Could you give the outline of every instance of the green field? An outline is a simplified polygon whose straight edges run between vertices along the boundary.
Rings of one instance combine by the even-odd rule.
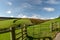
[[[17,20],[14,24],[13,21],[17,19],[11,19],[9,20],[0,21],[0,29],[12,27],[12,25],[17,24],[15,25],[22,24],[27,24],[27,25],[31,24],[30,20],[28,19],[21,19]]]
[[[55,19],[53,20],[47,21],[47,22],[36,25],[28,27],[28,35],[34,37],[34,38],[45,37],[50,37],[54,38],[55,36],[55,34],[56,30],[55,32],[51,32],[50,29],[50,24],[53,22],[60,22],[60,19]],[[38,34],[33,36],[33,33],[36,34]],[[60,27],[60,26],[59,25],[59,27]],[[33,29],[34,29],[34,30],[33,31]]]
[[[7,32],[7,33],[0,34],[0,40],[11,40],[12,39],[11,32]],[[17,30],[15,31],[17,35],[18,32],[21,32],[21,30]],[[16,38],[22,35],[23,34],[20,34],[16,36]]]
[[[12,20],[8,20],[0,21],[0,29],[9,28],[19,24],[20,25],[25,24],[30,25],[28,24],[32,24],[30,20],[28,19],[21,19],[17,20],[14,24],[13,21],[17,19],[10,19]],[[10,36],[11,38],[11,33],[9,32],[1,34],[0,35],[0,40],[11,40],[11,39]],[[17,31],[15,32],[17,33],[19,31],[21,31],[19,30]]]
[[[56,30],[55,32],[51,32],[50,29],[50,24],[53,22],[60,22],[60,19],[54,19],[49,21],[36,25],[30,26],[28,26],[27,31],[28,36],[34,37],[35,38],[46,37],[50,37],[54,38]],[[13,19],[10,20],[0,21],[0,29],[4,28],[8,28],[12,26],[10,25],[17,24],[15,25],[21,24],[19,25],[24,24],[30,25],[31,24],[32,24],[30,20],[28,19],[20,19],[14,23],[13,24],[13,20],[14,20],[16,19],[11,20]],[[10,38],[11,36],[9,31],[8,33],[0,34],[0,40],[10,40]],[[19,29],[18,31],[20,31]],[[59,25],[59,27],[60,27],[60,26]]]

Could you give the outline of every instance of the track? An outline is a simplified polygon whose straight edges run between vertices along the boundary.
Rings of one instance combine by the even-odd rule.
[[[55,40],[60,40],[60,32],[59,32],[54,39]]]

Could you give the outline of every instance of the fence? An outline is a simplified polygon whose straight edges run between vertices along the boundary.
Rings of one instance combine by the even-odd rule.
[[[20,29],[21,29],[21,32],[18,32],[16,35],[15,30],[17,30],[13,27],[9,29],[11,29],[12,40],[27,40],[27,26],[26,28],[24,24]],[[17,34],[18,35],[20,34],[22,35],[16,38]],[[18,28],[18,30],[19,30],[19,29]]]
[[[2,34],[2,33],[7,33],[7,32],[10,32],[11,33],[11,40],[27,40],[27,28],[24,23],[24,25],[16,25],[16,27],[13,26],[13,27],[10,28],[6,28],[6,29],[2,30],[0,32]],[[16,30],[18,30],[20,32],[16,33]],[[20,35],[17,37],[17,35]],[[17,27],[17,28],[16,28]],[[19,27],[19,28],[18,27]],[[8,30],[9,29],[9,30]]]
[[[51,33],[56,32],[58,32],[59,31],[60,33],[60,23],[58,22],[53,22],[52,24],[51,22],[49,28]],[[49,37],[45,37],[35,38],[28,36],[29,40],[53,40],[53,38],[48,36]],[[35,27],[34,29],[34,26],[32,32],[33,30],[33,36],[36,35],[41,36],[38,34],[34,34]],[[54,34],[55,36],[53,37],[56,37],[56,34]],[[40,32],[39,29],[38,31]],[[46,33],[47,33],[47,32],[46,31]],[[52,36],[53,36],[53,35],[52,34]]]
[[[28,40],[53,40],[52,37],[48,37],[50,36],[46,37],[42,37],[36,38],[30,36],[26,36],[30,39]],[[38,34],[35,34],[34,31],[35,29],[34,26],[32,32],[33,30],[33,36],[38,35],[36,36],[41,36],[39,35],[40,33],[40,31],[38,29],[39,33]],[[47,32],[46,31],[46,33],[47,33]]]
[[[52,32],[55,31],[60,31],[60,23],[59,22],[55,22],[50,24],[50,29]]]
[[[27,35],[27,28],[25,24],[24,25],[17,25],[17,27],[20,26],[20,28],[21,29],[20,32],[19,32],[16,34],[15,30],[16,31],[16,28],[15,27],[12,27],[10,28],[11,35],[12,37],[11,38],[12,40],[27,40],[29,38],[29,40],[35,40],[35,39],[40,40],[42,39],[42,40],[45,40],[48,39],[48,40],[52,40],[52,38],[51,37],[43,37],[43,38],[34,38]],[[56,28],[60,28],[59,26],[59,23],[52,23],[50,24],[50,29],[52,31],[56,30]],[[16,36],[20,34],[21,36],[20,36],[16,38]],[[36,34],[34,34],[34,32],[33,32],[33,36],[36,35]],[[33,31],[36,29],[33,29]],[[57,29],[59,31],[59,30]],[[18,29],[19,30],[19,29]],[[37,34],[38,35],[38,34]]]

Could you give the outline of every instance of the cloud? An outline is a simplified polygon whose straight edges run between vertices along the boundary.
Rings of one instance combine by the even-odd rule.
[[[11,14],[12,12],[10,10],[5,12],[8,14]]]
[[[60,17],[58,16],[54,17],[50,17],[49,19],[54,19]]]
[[[9,17],[13,17],[15,16],[11,16]]]
[[[54,19],[59,17],[60,16],[57,16],[53,17],[48,17],[50,18],[45,17],[44,19]]]
[[[21,18],[26,18],[29,17],[23,14],[20,14],[16,17]]]
[[[32,16],[28,16],[23,14],[20,14],[16,17],[19,18],[30,18],[41,19],[47,19],[39,16],[41,15],[33,14]]]
[[[34,14],[29,18],[40,18],[40,15]]]
[[[51,18],[44,17],[40,15],[34,14],[32,16],[28,16],[23,14],[20,14],[16,17],[19,18],[31,18],[40,19],[45,20],[50,19],[54,19],[58,17],[59,16],[53,17],[49,17]]]
[[[50,12],[52,12],[56,10],[53,8],[48,7],[44,7],[43,10]]]
[[[19,14],[19,15],[15,17],[20,18],[31,18],[40,19],[44,20],[51,19],[57,18],[59,16],[55,17],[49,17],[51,18],[44,17],[40,16],[42,15],[33,14],[32,16],[28,16],[23,14]],[[12,15],[11,17],[13,17]]]
[[[23,14],[20,14],[16,17],[21,18],[30,18],[41,19],[45,19],[39,16],[41,15],[33,14],[32,16],[28,16]]]
[[[25,15],[23,15],[22,18],[27,18],[27,16]]]
[[[60,2],[56,0],[49,0],[45,3],[54,4],[59,4]]]
[[[7,3],[10,7],[12,4],[12,2],[7,2]]]

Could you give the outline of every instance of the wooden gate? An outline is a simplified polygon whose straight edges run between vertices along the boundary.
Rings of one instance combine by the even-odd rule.
[[[16,28],[15,27],[10,28],[11,29],[12,40],[27,40],[27,37],[26,36],[27,36],[27,27],[24,25],[20,27],[20,30],[21,32],[19,32],[16,34],[15,30],[16,31]],[[19,35],[19,37],[16,38],[17,35]],[[20,35],[22,35],[20,36]],[[19,30],[19,29],[18,29]],[[19,35],[20,34],[20,35]]]

